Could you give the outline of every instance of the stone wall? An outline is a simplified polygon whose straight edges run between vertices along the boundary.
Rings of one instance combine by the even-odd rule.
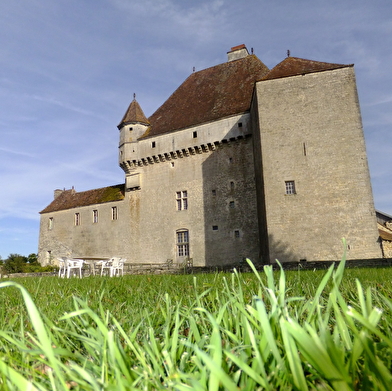
[[[386,258],[392,258],[392,241],[388,241],[384,240],[382,242],[382,246],[383,256]]]
[[[54,264],[57,257],[65,256],[70,257],[87,256],[110,257],[115,256],[124,257],[129,253],[130,219],[129,202],[126,197],[123,201],[110,202],[49,213],[45,213],[41,215],[40,227],[40,238],[38,251],[39,261],[43,266],[50,264]],[[113,220],[112,218],[112,207],[116,207],[118,219]],[[75,225],[75,213],[79,213],[80,225]],[[98,222],[94,222],[93,217],[94,209],[98,214]]]
[[[343,251],[342,238],[347,240],[349,259],[375,258],[381,257],[375,213],[354,73],[352,66],[341,69],[257,82],[257,108],[252,109],[259,115],[255,122],[260,128],[255,154],[260,156],[256,179],[259,183],[258,190],[265,190],[265,217],[260,218],[266,225],[269,234],[260,240],[268,241],[270,262],[278,258],[281,262],[305,259],[309,261],[339,259]],[[295,181],[295,194],[286,194],[285,181]]]
[[[55,212],[42,214],[41,219],[39,252],[40,262],[44,265],[61,256],[78,257],[106,257],[119,256],[133,263],[165,263],[168,258],[177,263],[183,262],[178,256],[176,243],[178,230],[186,230],[189,234],[189,255],[197,266],[228,264],[235,263],[246,257],[258,259],[258,232],[255,183],[254,179],[252,138],[249,123],[249,112],[187,129],[131,143],[121,145],[122,164],[127,174],[138,175],[137,186],[126,191],[124,200],[93,205]],[[177,192],[187,192],[187,209],[177,211]],[[115,205],[118,209],[118,220],[112,220],[110,209]],[[75,213],[80,213],[80,225],[75,225]],[[98,212],[98,223],[93,222],[93,210]],[[49,219],[53,219],[50,227]]]

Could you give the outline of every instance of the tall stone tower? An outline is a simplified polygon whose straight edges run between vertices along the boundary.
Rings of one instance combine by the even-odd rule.
[[[134,189],[140,187],[140,173],[136,166],[131,163],[139,160],[139,145],[137,140],[147,132],[150,125],[149,121],[144,114],[134,94],[134,98],[130,104],[123,118],[118,126],[120,131],[119,152],[119,164],[126,174],[125,183],[126,189]]]
[[[269,72],[256,86],[255,99],[253,103],[256,165],[259,208],[259,221],[263,261],[286,260],[296,261],[305,260],[339,260],[343,253],[342,237],[347,240],[347,259],[381,258],[375,213],[353,66],[320,62],[288,57]]]

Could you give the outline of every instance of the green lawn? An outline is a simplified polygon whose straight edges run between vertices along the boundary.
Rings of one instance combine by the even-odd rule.
[[[392,301],[391,294],[392,269],[345,269],[342,262],[340,268],[321,271],[274,272],[268,267],[262,272],[240,274],[228,273],[189,275],[142,275],[116,278],[89,277],[82,279],[60,279],[56,277],[22,278],[0,283],[0,390],[155,390],[162,389],[185,390],[390,390],[392,382]]]

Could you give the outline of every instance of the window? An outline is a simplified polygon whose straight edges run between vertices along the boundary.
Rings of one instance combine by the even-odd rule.
[[[285,184],[286,195],[289,195],[296,194],[295,186],[295,182],[293,181],[286,181]]]
[[[218,230],[218,226],[217,225],[213,225],[215,226],[212,226],[212,230],[217,231]]]
[[[93,223],[98,223],[98,210],[93,210]]]
[[[189,231],[185,230],[181,230],[183,231],[177,231],[176,236],[177,234],[177,253],[178,257],[185,257],[189,256]]]
[[[50,217],[48,221],[48,229],[51,230],[53,229],[53,217]]]
[[[187,210],[188,208],[188,204],[187,191],[178,191],[180,192],[176,192],[176,198],[177,206],[177,210]]]
[[[193,131],[193,138],[197,138],[197,131]]]
[[[236,238],[240,238],[240,231],[239,230],[235,230],[234,233],[234,237]]]
[[[214,188],[212,191],[212,196],[216,196],[216,191]]]
[[[242,122],[239,122],[238,125],[239,128],[243,127],[242,126]]]
[[[81,222],[80,219],[80,213],[75,213],[74,218],[74,224],[75,226],[79,226]]]
[[[230,190],[234,190],[235,186],[234,182],[232,180],[230,183]]]
[[[231,208],[235,208],[235,202],[234,201],[230,201],[229,203],[229,207]]]
[[[112,220],[117,220],[118,218],[118,211],[116,205],[114,208],[113,206],[111,210],[112,214]]]
[[[152,141],[151,146],[153,148],[157,147],[156,146],[156,142],[154,141]]]

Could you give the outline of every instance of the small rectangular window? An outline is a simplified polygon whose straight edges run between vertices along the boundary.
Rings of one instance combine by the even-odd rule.
[[[50,217],[48,223],[48,229],[51,230],[53,229],[53,217]]]
[[[234,182],[232,180],[230,183],[230,190],[234,190],[235,186]]]
[[[188,202],[187,191],[177,191],[176,194],[177,210],[187,210],[188,208]]]
[[[216,191],[214,188],[212,191],[212,196],[216,196]]]
[[[81,222],[80,219],[80,213],[75,213],[74,218],[74,224],[75,226],[79,226]]]
[[[93,210],[93,223],[98,223],[98,210]]]
[[[239,128],[243,127],[242,126],[242,122],[239,122],[238,125]]]
[[[239,238],[240,236],[240,231],[239,230],[235,230],[234,232],[234,236],[235,238]]]
[[[230,201],[229,203],[229,207],[231,208],[235,208],[235,202],[234,201]]]
[[[152,141],[151,146],[153,148],[157,147],[156,146],[156,142],[154,141]]]
[[[197,131],[194,131],[193,134],[193,138],[197,138]]]
[[[112,220],[117,220],[118,218],[118,210],[116,206],[114,208],[113,206],[111,210],[112,212]]]
[[[293,181],[286,181],[285,183],[285,187],[286,195],[289,195],[296,194],[295,186],[295,182]]]
[[[218,227],[219,226],[216,225],[212,226],[212,230],[216,231],[217,229],[218,231]]]

